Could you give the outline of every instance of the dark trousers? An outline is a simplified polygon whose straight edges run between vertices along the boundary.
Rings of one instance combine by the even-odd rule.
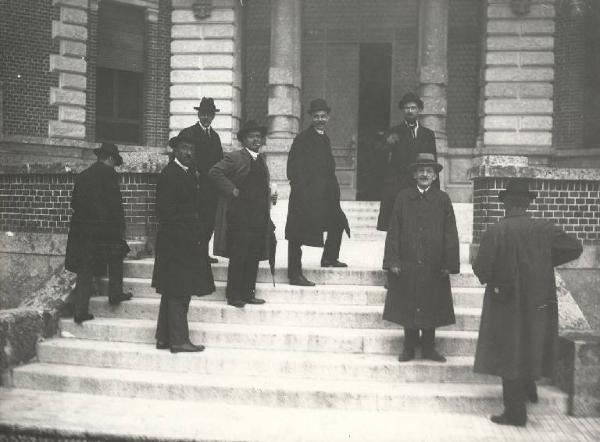
[[[93,279],[96,268],[92,256],[89,256],[81,260],[79,273],[77,273],[76,282],[74,306],[74,313],[78,316],[82,316],[88,313],[89,304],[89,300],[93,292]],[[109,298],[121,295],[123,291],[123,262],[122,258],[116,257],[111,257],[107,263],[108,271],[108,294]]]
[[[513,379],[502,378],[503,396],[503,400],[506,417],[518,423],[525,423],[527,419],[526,402],[528,390],[532,388],[535,389],[535,382],[532,380],[519,378]]]
[[[343,226],[334,230],[328,230],[321,261],[326,261],[333,262],[338,260],[340,251],[343,231]],[[302,257],[301,242],[292,241],[288,241],[288,277],[293,278],[302,274]]]
[[[228,239],[229,247],[229,260],[227,280],[226,296],[229,301],[235,301],[237,300],[246,301],[254,297],[254,291],[258,272],[260,257],[265,241],[265,235],[260,232],[247,232],[239,231],[237,232],[230,230]]]
[[[432,351],[434,348],[435,332],[435,328],[424,329],[412,328],[408,328],[404,327],[404,349],[414,350],[420,343],[422,351]],[[421,332],[421,337],[419,337],[419,332]]]
[[[175,296],[163,294],[161,298],[157,323],[157,327],[155,336],[157,341],[163,343],[167,343],[171,345],[181,345],[189,342],[189,330],[187,318],[191,296]]]

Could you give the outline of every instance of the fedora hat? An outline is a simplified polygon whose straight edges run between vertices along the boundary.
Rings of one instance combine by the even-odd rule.
[[[247,133],[254,131],[259,131],[263,137],[267,134],[267,130],[266,126],[262,126],[258,124],[255,120],[247,120],[242,126],[238,132],[237,137],[238,141],[242,142]]]
[[[321,111],[331,112],[331,108],[330,107],[324,99],[320,98],[313,100],[310,102],[310,106],[308,110],[307,111],[308,114],[312,114],[316,112]]]
[[[194,107],[194,109],[198,110],[200,112],[215,113],[220,111],[221,110],[216,108],[214,103],[214,99],[212,98],[203,97],[200,102],[199,106]]]
[[[419,98],[419,96],[412,92],[407,92],[409,93],[404,94],[400,101],[399,100],[398,106],[401,110],[407,103],[416,103],[420,110],[424,109],[424,105],[423,101]]]
[[[505,190],[499,191],[498,197],[503,203],[506,197],[515,196],[527,196],[532,201],[537,197],[537,193],[529,190],[529,181],[526,179],[511,179],[508,183]]]
[[[115,161],[115,165],[120,167],[123,163],[123,159],[119,153],[118,149],[116,145],[112,143],[102,143],[100,147],[93,150],[94,154],[98,157],[102,156],[105,157],[112,157]]]
[[[430,153],[420,153],[414,162],[408,166],[409,173],[413,173],[415,169],[421,166],[433,166],[437,174],[443,169],[443,166],[436,161],[434,155]]]
[[[195,145],[196,144],[196,140],[190,135],[182,135],[181,133],[176,136],[171,138],[168,143],[169,146],[174,150],[178,143],[185,142]]]

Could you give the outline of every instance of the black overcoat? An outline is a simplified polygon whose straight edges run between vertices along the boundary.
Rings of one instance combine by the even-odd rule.
[[[323,233],[347,225],[347,219],[340,206],[340,190],[335,171],[336,167],[329,138],[326,134],[321,135],[311,126],[296,136],[291,147],[287,163],[287,176],[290,182],[290,193],[285,235],[287,240],[298,242],[304,245],[319,247],[323,246]]]
[[[436,141],[434,132],[426,127],[419,125],[416,139],[412,134],[412,129],[404,122],[399,125],[393,127],[384,135],[384,140],[392,134],[396,134],[400,140],[396,143],[392,144],[383,143],[383,148],[389,150],[389,159],[385,173],[380,206],[380,211],[377,224],[377,229],[383,231],[387,230],[396,197],[401,189],[411,186],[416,185],[412,176],[408,170],[408,166],[414,162],[420,153],[432,153],[437,161]],[[433,183],[439,188],[439,179]]]
[[[73,210],[66,249],[65,264],[66,269],[75,272],[80,270],[79,264],[84,261],[85,256],[93,258],[96,270],[108,264],[109,254],[116,254],[123,258],[129,250],[124,240],[125,230],[125,220],[118,175],[114,168],[98,161],[80,173],[75,179],[75,183],[71,201],[71,206]]]
[[[582,253],[581,243],[574,237],[568,235],[548,221],[530,218],[526,213],[516,216],[508,216],[488,229],[483,236],[473,269],[482,284],[487,284],[484,299],[474,368],[476,372],[514,379],[520,377],[535,379],[541,376],[550,376],[553,363],[555,338],[558,332],[558,315],[554,266],[573,260]]]
[[[212,272],[206,251],[207,246],[202,224],[199,219],[197,203],[198,184],[195,175],[185,170],[172,160],[161,172],[158,179],[156,191],[156,204],[159,222],[155,250],[155,261],[151,286],[159,293],[170,296],[208,295],[215,290]]]
[[[451,201],[446,193],[432,186],[423,196],[415,186],[402,190],[397,196],[391,218],[385,245],[383,268],[388,270],[398,266],[401,270],[399,277],[389,272],[388,288],[383,315],[383,319],[411,328],[432,328],[452,324],[455,320],[449,275],[442,276],[442,268],[453,274],[460,272],[459,242],[455,218]]]

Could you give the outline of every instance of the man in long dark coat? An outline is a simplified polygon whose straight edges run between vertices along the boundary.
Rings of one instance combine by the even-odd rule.
[[[390,154],[385,173],[384,182],[377,225],[377,229],[381,231],[387,231],[390,218],[396,197],[401,190],[416,185],[408,168],[416,159],[419,153],[432,153],[437,162],[437,157],[435,135],[433,131],[421,125],[418,121],[418,117],[424,106],[423,102],[415,93],[406,93],[398,104],[404,115],[404,121],[400,124],[391,128],[384,136],[384,142],[381,147]],[[439,188],[439,179],[434,180],[434,186]]]
[[[458,234],[452,204],[448,195],[432,184],[442,166],[435,161],[433,154],[420,154],[409,168],[417,184],[401,191],[396,198],[386,238],[383,268],[388,270],[388,288],[383,315],[384,319],[404,326],[404,348],[398,359],[402,362],[415,358],[415,348],[419,341],[420,330],[421,354],[423,358],[441,362],[446,361],[445,357],[436,351],[434,346],[435,328],[455,323],[449,275],[459,273],[460,269]]]
[[[122,165],[123,160],[114,144],[104,142],[100,148],[93,150],[99,160],[78,175],[75,181],[71,204],[73,211],[66,250],[65,269],[77,273],[74,308],[74,321],[78,323],[95,318],[88,310],[92,287],[93,277],[103,275],[108,266],[109,283],[108,288],[109,303],[115,305],[132,298],[131,293],[123,293],[123,259],[130,250],[125,241],[125,219],[118,175],[114,167]]]
[[[193,169],[192,154],[194,146],[194,139],[180,135],[170,140],[169,145],[174,149],[174,157],[160,173],[156,190],[156,201],[159,223],[157,235],[155,262],[152,281],[152,286],[162,295],[157,323],[156,337],[158,349],[170,349],[171,353],[203,351],[204,346],[190,343],[187,315],[192,294],[202,296],[212,293],[215,289],[214,281],[207,254],[207,239],[202,221],[199,215],[197,203],[199,184]]]
[[[287,164],[287,175],[291,186],[285,235],[288,242],[288,276],[291,285],[314,286],[315,284],[303,276],[301,259],[302,255],[301,246],[324,247],[320,267],[348,267],[338,260],[344,228],[349,232],[347,219],[340,206],[340,191],[335,171],[335,161],[333,157],[330,141],[325,131],[331,109],[323,98],[311,101],[308,111],[312,119],[311,126],[296,136],[291,147]],[[323,232],[327,232],[327,240],[323,243]]]
[[[213,98],[202,97],[199,106],[193,108],[198,111],[198,121],[193,125],[182,130],[180,135],[194,140],[193,164],[198,177],[200,187],[199,200],[199,212],[205,227],[204,231],[207,237],[207,246],[214,231],[218,197],[218,193],[208,175],[210,168],[223,158],[223,151],[219,135],[211,126],[216,114],[221,110],[216,108]],[[209,257],[210,262],[216,263],[218,259]]]
[[[567,235],[564,231],[547,220],[533,219],[527,214],[527,208],[537,193],[529,191],[528,181],[521,179],[509,181],[507,190],[499,192],[499,198],[504,204],[506,212],[505,218],[488,229],[483,236],[473,268],[475,274],[486,287],[474,368],[476,372],[502,377],[504,406],[504,413],[490,419],[497,424],[524,426],[527,420],[525,400],[537,401],[535,379],[551,374],[555,342],[558,332],[558,315],[554,267],[577,258],[582,252],[582,245],[575,237]]]
[[[274,237],[274,226],[270,217],[270,208],[275,196],[271,196],[269,171],[263,154],[259,153],[266,133],[266,127],[258,125],[255,121],[249,120],[238,132],[237,137],[243,146],[240,150],[226,154],[223,160],[214,165],[209,172],[211,178],[220,195],[215,232],[214,251],[215,255],[229,258],[226,294],[228,304],[242,309],[246,304],[264,304],[264,300],[255,297],[255,287],[260,260],[268,259]]]

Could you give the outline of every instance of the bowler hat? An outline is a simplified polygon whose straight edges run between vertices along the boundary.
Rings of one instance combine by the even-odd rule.
[[[98,157],[102,156],[105,157],[112,157],[115,161],[115,165],[120,167],[123,163],[123,159],[119,153],[118,149],[116,145],[112,143],[102,143],[100,147],[93,150],[94,154]]]
[[[190,135],[182,135],[181,133],[176,136],[171,138],[168,143],[169,146],[174,149],[177,145],[178,144],[182,142],[186,142],[191,144],[194,145],[196,144],[196,140]]]
[[[419,98],[419,96],[412,92],[408,92],[402,97],[398,104],[398,107],[402,109],[407,103],[416,103],[418,107],[422,110],[424,106],[424,105],[423,101]]]
[[[435,170],[438,174],[444,167],[436,161],[434,155],[430,153],[420,153],[414,162],[407,167],[410,173],[414,172],[414,170],[420,166],[432,166]]]
[[[331,109],[325,100],[321,98],[317,98],[319,99],[312,100],[310,103],[310,107],[307,111],[307,113],[312,114],[316,112],[321,111],[331,112]]]
[[[499,198],[503,203],[506,197],[515,196],[526,196],[532,201],[537,197],[537,193],[529,190],[529,181],[526,179],[513,179],[508,182],[505,190],[500,191],[498,195]]]
[[[243,142],[245,136],[250,132],[255,131],[259,131],[264,138],[265,134],[266,136],[267,128],[258,124],[255,120],[249,120],[244,123],[238,132],[237,137],[238,141]]]
[[[220,111],[221,110],[216,108],[214,103],[214,99],[212,98],[203,97],[200,102],[199,106],[193,108],[200,112],[215,113]]]

